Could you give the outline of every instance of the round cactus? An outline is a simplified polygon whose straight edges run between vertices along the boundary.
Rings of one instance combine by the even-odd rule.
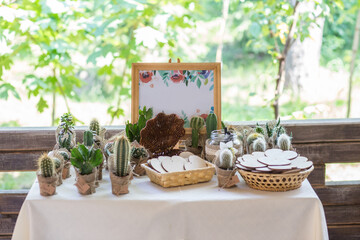
[[[89,130],[90,128],[90,132],[91,130],[94,134],[99,135],[100,131],[100,125],[98,120],[97,119],[93,119],[90,123]]]
[[[255,132],[251,134],[247,137],[247,143],[249,147],[255,140],[259,138],[263,138],[264,140],[264,136],[262,134]]]
[[[252,143],[253,147],[253,151],[264,152],[266,149],[266,143],[264,139],[262,138],[258,138]]]
[[[122,136],[116,140],[114,144],[114,160],[115,174],[120,177],[123,177],[128,175],[129,167],[131,152],[130,153],[131,145],[129,141],[125,136]]]
[[[192,129],[192,147],[197,148],[198,148],[199,133],[202,128],[204,127],[205,123],[204,119],[203,118],[199,116],[194,116],[196,117],[192,117],[190,121],[190,126]]]
[[[55,169],[56,169],[60,168],[61,164],[61,160],[57,158],[53,158],[53,159],[55,165]]]
[[[278,137],[277,142],[277,146],[281,149],[285,151],[286,150],[290,150],[291,144],[291,139],[288,135],[284,133],[285,134],[282,134]]]
[[[70,157],[68,153],[64,151],[59,151],[59,155],[60,153],[63,157],[65,161],[69,161],[70,159]]]
[[[140,158],[144,158],[148,157],[148,153],[144,147],[133,147],[131,150],[131,157],[139,159]]]
[[[55,168],[53,159],[48,156],[47,154],[43,154],[38,160],[39,171],[43,177],[52,177],[54,174]]]
[[[231,150],[227,149],[225,149],[221,151],[219,157],[219,167],[223,169],[232,169],[235,163],[235,159],[233,154]]]
[[[217,117],[215,113],[211,113],[207,116],[206,121],[206,126],[207,134],[207,138],[210,138],[211,134],[211,132],[217,129],[218,121],[217,122]]]

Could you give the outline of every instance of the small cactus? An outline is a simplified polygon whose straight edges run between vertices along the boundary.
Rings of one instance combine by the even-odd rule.
[[[247,137],[247,145],[250,146],[256,139],[260,138],[264,138],[265,137],[261,134],[256,132],[252,133]]]
[[[53,159],[55,165],[55,169],[56,169],[60,168],[61,164],[61,160],[57,158],[53,158]]]
[[[255,132],[256,132],[260,134],[265,135],[265,132],[263,127],[262,127],[257,123],[255,127]]]
[[[114,160],[115,174],[120,177],[123,177],[128,175],[129,169],[130,156],[131,152],[130,153],[131,146],[129,140],[124,136],[122,136],[116,140],[114,144]]]
[[[210,138],[211,134],[212,131],[217,129],[218,121],[217,122],[217,117],[215,113],[211,113],[207,116],[206,121],[206,126],[207,134],[207,138]]]
[[[53,159],[48,156],[47,154],[43,154],[38,160],[39,171],[43,177],[51,177],[54,175],[55,169],[55,165]]]
[[[58,136],[58,140],[59,148],[64,148],[68,150],[69,152],[71,149],[72,133],[68,132],[67,134],[61,135]]]
[[[94,144],[93,135],[94,134],[90,131],[85,131],[83,135],[83,141],[85,146],[90,147]]]
[[[198,148],[198,143],[200,131],[204,126],[205,124],[205,122],[203,118],[199,116],[194,116],[196,117],[192,117],[190,121],[190,126],[192,129],[192,147],[197,148]]]
[[[70,156],[67,152],[63,151],[59,151],[59,154],[61,154],[61,157],[62,155],[65,161],[69,161],[70,160]]]
[[[232,169],[234,167],[235,161],[234,161],[235,159],[233,154],[231,150],[227,149],[225,149],[220,152],[219,161],[219,167],[223,169]]]
[[[148,157],[148,153],[144,147],[133,147],[131,150],[131,157],[138,159],[143,158],[144,158]]]
[[[107,156],[111,156],[109,155],[113,154],[113,150],[114,142],[109,142],[104,146],[104,150]]]
[[[90,123],[89,129],[95,134],[99,136],[100,130],[100,125],[98,120],[97,119],[93,119]]]
[[[264,152],[266,149],[266,143],[264,139],[265,138],[258,138],[252,143],[253,147],[252,146],[253,150],[253,151]]]
[[[277,146],[281,149],[285,151],[286,150],[290,150],[291,144],[291,138],[286,134],[284,133],[280,135],[277,140]]]

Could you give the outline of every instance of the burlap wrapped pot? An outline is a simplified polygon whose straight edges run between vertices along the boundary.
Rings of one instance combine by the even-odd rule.
[[[70,172],[71,162],[67,161],[69,162],[65,162],[62,173],[62,179],[66,179],[70,177]]]
[[[78,192],[83,195],[89,195],[96,192],[95,189],[96,171],[96,169],[94,169],[92,173],[87,175],[81,175],[77,170],[76,172],[77,178],[76,176],[76,181],[75,185],[78,189]]]
[[[218,179],[218,186],[222,188],[229,188],[235,186],[235,185],[237,181],[232,178],[237,178],[237,176],[235,176],[236,172],[236,169],[230,170],[225,170],[220,168],[216,165],[215,165],[217,177]]]
[[[54,176],[50,177],[43,177],[38,171],[37,173],[37,178],[39,183],[40,193],[43,196],[51,196],[55,194],[56,190],[56,185],[58,178],[59,177],[55,174]]]
[[[132,156],[130,163],[133,170],[134,175],[137,176],[142,176],[146,174],[146,173],[145,169],[141,167],[141,164],[146,163],[149,158],[150,157],[133,158]]]
[[[110,177],[112,188],[112,193],[117,196],[129,193],[128,186],[132,177],[132,171],[130,171],[130,172],[127,176],[123,177],[116,176],[111,170],[110,173]]]

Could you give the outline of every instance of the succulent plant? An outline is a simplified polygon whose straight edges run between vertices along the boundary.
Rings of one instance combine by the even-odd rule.
[[[100,125],[98,120],[94,118],[94,119],[91,120],[89,128],[91,132],[99,136],[100,130]]]
[[[89,150],[85,145],[81,144],[76,148],[71,149],[71,164],[75,167],[79,169],[79,174],[84,175],[91,174],[94,168],[100,165],[103,161],[103,157],[102,153],[100,149],[95,149],[94,150],[93,145]]]
[[[139,115],[138,122],[133,124],[129,122],[126,123],[126,127],[125,132],[126,130],[126,135],[130,141],[131,142],[135,141],[140,142],[140,133],[142,129],[146,126],[146,122],[152,118],[153,116],[153,109],[151,108],[147,109],[145,105],[144,107],[141,111],[141,109],[139,109]]]
[[[60,126],[59,126],[61,129],[59,133],[59,135],[63,135],[67,133],[73,133],[74,127],[75,123],[74,125],[73,117],[71,113],[66,113],[62,115],[60,121]]]
[[[263,127],[262,127],[257,123],[255,127],[255,132],[256,132],[260,134],[265,135],[265,132]]]
[[[48,156],[47,154],[43,154],[38,160],[39,171],[43,177],[51,177],[54,175],[55,169],[55,165],[53,159]]]
[[[192,147],[197,148],[198,148],[198,143],[200,132],[200,130],[204,127],[205,123],[204,119],[203,118],[199,116],[194,116],[196,117],[192,117],[190,121],[190,126],[192,129]]]
[[[133,147],[131,150],[131,157],[139,159],[140,158],[144,158],[148,157],[148,153],[146,149],[143,147]]]
[[[219,157],[219,164],[218,166],[223,169],[232,169],[234,167],[235,163],[235,158],[231,150],[229,149],[225,149],[221,151]]]
[[[69,161],[70,159],[70,155],[65,151],[59,151],[59,154],[62,155],[65,161]]]
[[[206,126],[207,134],[207,138],[210,138],[211,134],[212,131],[217,129],[218,121],[217,122],[217,117],[215,113],[211,113],[207,116],[206,121]]]
[[[108,142],[104,147],[105,154],[108,156],[111,156],[109,155],[113,154],[113,150],[114,142]]]
[[[85,146],[89,147],[93,146],[94,142],[93,137],[93,133],[90,131],[85,131],[83,135],[83,141]]]
[[[285,151],[286,150],[290,150],[291,144],[291,137],[286,134],[287,133],[284,133],[280,135],[277,140],[277,146],[281,149]]]
[[[266,149],[266,143],[264,138],[257,138],[252,144],[252,149],[253,151],[264,152]]]
[[[125,136],[121,136],[115,141],[114,146],[114,172],[117,176],[122,177],[127,176],[129,172],[129,168],[131,152],[130,153],[131,146],[129,141]]]
[[[64,148],[68,150],[69,151],[70,151],[72,146],[71,147],[72,143],[72,133],[70,132],[68,132],[62,135],[60,133],[58,136],[58,140],[59,148]]]

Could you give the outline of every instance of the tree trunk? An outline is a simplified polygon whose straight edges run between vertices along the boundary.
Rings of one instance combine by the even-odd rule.
[[[223,0],[222,18],[221,21],[219,33],[219,44],[216,53],[216,62],[220,62],[222,61],[222,57],[223,41],[226,26],[226,22],[228,17],[229,6],[230,0]]]
[[[349,85],[348,94],[347,109],[347,113],[346,117],[348,118],[350,117],[351,109],[351,102],[352,86],[352,82],[355,66],[356,57],[359,44],[360,24],[360,9],[359,9],[357,14],[357,18],[355,28],[353,40],[352,51],[352,57],[350,67]]]
[[[291,88],[298,97],[300,93],[306,83],[311,83],[317,79],[319,72],[320,50],[321,50],[323,29],[324,23],[324,18],[316,18],[316,24],[312,24],[309,30],[310,37],[305,38],[302,42],[299,38],[295,40],[288,52],[286,56],[285,69],[285,88]],[[305,1],[299,3],[299,13],[314,12],[315,10],[314,2],[309,2]],[[320,13],[315,12],[316,15],[319,15]]]

